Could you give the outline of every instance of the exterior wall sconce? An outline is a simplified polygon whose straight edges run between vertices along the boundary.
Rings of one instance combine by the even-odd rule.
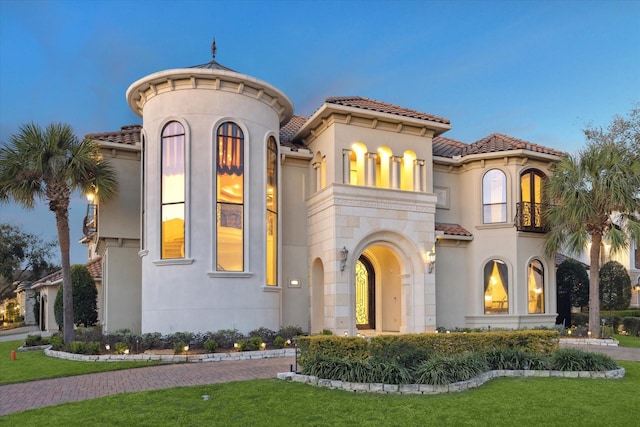
[[[433,250],[428,252],[427,255],[429,265],[428,266],[428,273],[430,274],[432,273],[435,266],[436,260],[436,256],[435,249]]]
[[[346,262],[348,258],[348,255],[349,251],[345,248],[347,247],[343,247],[340,251],[340,260],[341,262],[340,271],[344,271],[344,270],[346,266]]]
[[[640,277],[638,277],[638,279],[637,283],[633,288],[636,292],[640,292]]]
[[[87,237],[92,237],[97,230],[97,215],[96,196],[95,192],[91,191],[86,193],[87,200],[88,202],[86,215],[83,222],[83,234]]]

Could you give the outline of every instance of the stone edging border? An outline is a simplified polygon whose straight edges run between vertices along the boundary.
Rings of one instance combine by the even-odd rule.
[[[351,392],[361,392],[395,394],[437,394],[459,392],[479,387],[491,379],[501,377],[553,377],[576,378],[611,379],[622,379],[626,373],[624,367],[615,370],[605,371],[565,371],[543,370],[495,370],[489,371],[469,380],[445,385],[403,384],[361,383],[354,383],[337,380],[321,379],[314,376],[304,375],[293,372],[277,373],[277,379],[303,383],[325,388],[338,389]]]
[[[618,347],[618,341],[614,339],[608,339],[586,338],[566,338],[562,337],[564,338],[559,338],[559,343],[570,344],[588,345],[603,346],[609,346]]]
[[[274,350],[252,351],[241,352],[180,355],[137,354],[129,355],[107,354],[109,355],[89,355],[69,353],[60,351],[51,350],[51,346],[47,346],[44,351],[46,356],[69,360],[93,362],[143,361],[157,361],[165,363],[189,363],[212,362],[275,358],[286,357],[294,357],[297,349],[293,348]]]

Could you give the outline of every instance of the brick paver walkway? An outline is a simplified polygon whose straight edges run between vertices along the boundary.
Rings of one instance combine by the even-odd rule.
[[[0,416],[20,411],[121,393],[196,385],[202,385],[252,379],[275,378],[278,372],[288,372],[295,361],[293,357],[277,358],[165,365],[45,380],[0,386]]]

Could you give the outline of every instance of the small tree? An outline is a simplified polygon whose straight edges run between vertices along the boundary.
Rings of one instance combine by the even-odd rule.
[[[626,269],[619,263],[615,261],[610,261],[603,265],[599,272],[600,284],[600,302],[603,310],[623,310],[628,308],[631,300],[631,279]]]
[[[82,265],[74,265],[71,270],[72,282],[74,321],[75,325],[94,326],[97,322],[97,291],[95,282],[86,266]],[[61,326],[63,325],[63,290],[61,286],[54,303],[54,312],[57,323]]]
[[[584,307],[588,305],[589,299],[589,279],[586,268],[577,260],[569,258],[562,262],[558,267],[556,274],[556,281],[559,292],[566,291],[570,297],[570,302],[572,307]]]

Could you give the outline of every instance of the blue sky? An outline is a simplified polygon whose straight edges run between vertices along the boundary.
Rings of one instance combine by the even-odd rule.
[[[640,1],[188,1],[90,1],[0,0],[0,141],[5,143],[20,125],[33,121],[44,126],[52,122],[70,123],[78,135],[117,130],[123,125],[142,122],[127,106],[124,93],[131,83],[153,72],[209,62],[211,39],[216,37],[218,63],[266,81],[284,91],[294,103],[297,114],[308,116],[329,96],[360,95],[450,119],[454,128],[444,136],[471,143],[495,131],[573,153],[585,142],[581,130],[588,124],[606,126],[615,114],[626,114],[640,98]],[[0,205],[0,222],[14,223],[49,240],[56,237],[54,217],[43,204],[29,213],[10,205]],[[86,205],[81,195],[75,195],[71,207],[72,264],[86,261],[85,248],[78,243]]]

